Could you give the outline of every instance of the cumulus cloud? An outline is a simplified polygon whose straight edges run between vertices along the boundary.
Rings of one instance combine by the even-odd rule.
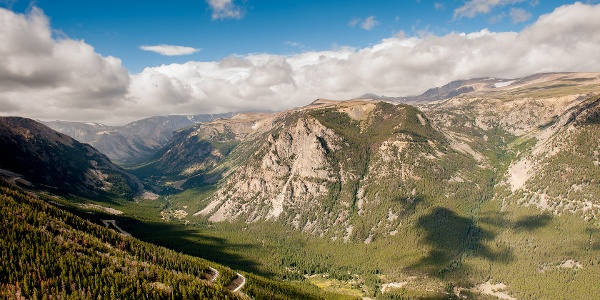
[[[499,6],[503,6],[512,4],[521,3],[528,0],[469,0],[462,6],[458,8],[454,11],[454,18],[457,19],[464,18],[462,17],[472,18],[479,14],[486,14],[490,12],[494,7]]]
[[[240,19],[244,16],[245,12],[241,7],[235,4],[233,0],[207,0],[208,5],[212,11],[212,20],[223,19]]]
[[[533,24],[520,32],[492,32],[487,30],[471,33],[452,33],[441,36],[431,34],[418,37],[408,37],[402,34],[383,40],[375,45],[360,49],[344,48],[327,51],[315,51],[285,56],[266,54],[259,54],[229,57],[219,62],[192,62],[149,68],[140,74],[133,76],[134,84],[146,83],[148,74],[154,74],[154,86],[160,86],[164,80],[171,83],[166,85],[172,96],[164,97],[154,93],[139,98],[149,97],[159,107],[171,105],[171,98],[178,99],[177,104],[169,107],[179,112],[194,111],[222,112],[232,110],[269,109],[278,110],[304,105],[317,98],[348,99],[370,92],[392,96],[401,96],[419,94],[431,87],[445,84],[453,80],[472,77],[491,76],[511,78],[524,76],[539,72],[562,71],[600,71],[600,59],[597,54],[600,49],[600,19],[596,18],[600,11],[600,6],[592,6],[579,3],[558,8],[552,13],[541,17]]]
[[[575,4],[558,7],[554,12],[540,17],[531,25],[520,32],[493,32],[486,30],[469,33],[452,33],[440,36],[428,34],[411,37],[401,34],[385,39],[374,45],[359,49],[343,47],[325,51],[311,51],[290,55],[257,54],[230,56],[220,61],[198,61],[147,68],[140,73],[128,77],[116,59],[95,54],[90,46],[79,41],[51,39],[47,20],[40,13],[23,16],[4,11],[0,15],[0,40],[0,57],[7,58],[0,61],[0,113],[60,119],[84,119],[109,123],[121,123],[153,115],[203,113],[264,109],[280,110],[305,105],[318,98],[347,99],[370,93],[392,96],[402,96],[419,94],[432,87],[442,85],[457,79],[487,76],[514,78],[541,72],[568,71],[600,71],[600,17],[600,5]]]
[[[0,113],[19,112],[38,117],[53,117],[64,116],[77,110],[92,110],[97,108],[118,106],[121,100],[127,93],[130,80],[127,70],[122,67],[119,59],[110,56],[104,57],[96,53],[93,47],[83,42],[66,38],[53,39],[48,19],[40,9],[34,7],[25,15],[0,8],[0,60],[0,101],[2,105]]]
[[[434,4],[434,8],[437,10],[441,10],[444,9],[444,4],[439,2],[435,2]]]
[[[147,45],[140,46],[139,48],[143,50],[157,53],[166,56],[172,56],[189,55],[200,51],[202,49],[182,46],[169,45],[161,44],[159,45],[155,45],[151,46]]]

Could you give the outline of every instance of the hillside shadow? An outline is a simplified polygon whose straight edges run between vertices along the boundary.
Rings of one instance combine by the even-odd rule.
[[[256,274],[267,276],[274,275],[260,269],[258,263],[238,254],[251,251],[258,246],[250,244],[237,243],[218,237],[204,234],[197,228],[188,225],[156,222],[142,222],[136,219],[125,217],[117,217],[120,226],[134,237],[147,242],[175,250],[175,251],[201,258],[221,264],[232,269],[237,269]]]
[[[460,216],[448,208],[440,207],[436,207],[428,214],[421,216],[416,223],[418,228],[424,230],[425,234],[422,240],[430,249],[426,256],[421,259],[416,263],[408,267],[425,270],[433,276],[442,277],[450,271],[455,270],[462,266],[462,259],[464,255],[480,257],[494,262],[507,263],[513,260],[513,253],[507,248],[494,251],[487,246],[483,242],[493,240],[496,234],[479,226],[473,219]]]
[[[264,276],[272,276],[273,274],[260,269],[259,264],[237,253],[243,253],[247,251],[251,251],[258,246],[250,244],[235,243],[219,237],[204,234],[197,228],[182,224],[155,222],[144,222],[131,217],[110,215],[100,212],[91,213],[79,210],[73,207],[62,207],[66,210],[82,218],[104,227],[102,220],[116,220],[119,227],[139,240],[174,250],[178,252],[208,260],[230,268],[244,271]],[[112,226],[108,227],[114,230]]]
[[[526,216],[514,222],[513,227],[516,230],[521,230],[532,231],[547,225],[552,219],[551,215],[544,214],[542,215],[530,216]]]

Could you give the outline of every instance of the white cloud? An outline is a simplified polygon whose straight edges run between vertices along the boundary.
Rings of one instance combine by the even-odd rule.
[[[304,105],[317,98],[344,99],[353,98],[368,92],[392,96],[419,94],[431,87],[445,84],[453,80],[472,77],[489,76],[512,78],[540,72],[559,71],[600,71],[600,34],[597,29],[600,25],[600,6],[592,6],[579,3],[558,8],[553,13],[540,17],[536,22],[521,32],[491,32],[487,30],[471,33],[451,33],[443,36],[427,35],[420,37],[407,37],[402,34],[386,39],[375,45],[363,49],[342,48],[329,51],[315,51],[285,56],[265,54],[229,57],[221,62],[193,62],[150,68],[132,78],[135,84],[147,81],[146,74],[161,74],[152,81],[160,82],[167,79],[174,86],[183,85],[175,91],[184,91],[185,96],[172,92],[173,87],[164,87],[179,101],[173,106],[170,98],[149,95],[155,105],[147,105],[148,109],[156,107],[155,114],[167,110],[161,107],[168,107],[172,113],[199,112],[222,112],[232,110],[268,109],[278,110]]]
[[[364,30],[369,31],[373,28],[379,24],[379,23],[375,18],[374,16],[370,16],[363,20],[360,18],[355,18],[350,21],[349,20],[348,26],[352,27],[356,27],[357,25]]]
[[[292,41],[286,41],[284,44],[288,46],[296,48],[300,48],[301,49],[306,47],[302,44],[298,42]]]
[[[528,0],[469,0],[462,6],[458,8],[454,11],[454,18],[457,19],[464,18],[462,17],[472,18],[479,14],[486,14],[490,12],[494,7],[499,6],[503,6],[512,4],[521,3]]]
[[[0,8],[0,60],[0,113],[5,114],[4,107],[10,107],[9,112],[24,114],[39,117],[59,117],[82,115],[76,112],[93,110],[99,108],[118,106],[127,93],[130,80],[127,70],[122,67],[119,59],[110,56],[104,57],[96,53],[93,47],[83,42],[66,38],[53,39],[48,19],[39,8],[33,7],[27,15],[19,14]]]
[[[223,19],[240,19],[244,16],[245,12],[242,8],[235,4],[233,0],[207,0],[208,5],[212,11],[212,20]]]
[[[267,54],[230,56],[220,61],[192,62],[147,68],[129,78],[117,59],[96,54],[91,47],[80,41],[51,39],[48,21],[40,12],[27,16],[17,15],[0,9],[0,41],[0,70],[0,111],[3,115],[14,114],[45,119],[85,120],[112,123],[122,123],[152,115],[206,113],[261,109],[280,110],[305,105],[318,98],[349,99],[369,92],[389,96],[401,96],[419,94],[432,87],[442,85],[457,79],[486,76],[513,78],[540,72],[563,71],[600,71],[600,17],[600,5],[575,4],[558,7],[554,12],[544,15],[521,32],[493,32],[486,30],[470,33],[452,33],[441,36],[431,34],[414,37],[398,34],[369,47],[358,49],[342,47],[327,51],[312,51],[287,56]]]
[[[379,22],[375,20],[375,18],[374,16],[370,16],[362,22],[360,26],[363,29],[368,31],[375,27],[375,26],[379,24]]]
[[[167,56],[174,56],[187,55],[199,52],[201,49],[189,47],[181,46],[170,45],[160,44],[162,45],[157,45],[151,46],[145,45],[138,47],[145,51],[155,52],[156,53]]]
[[[437,10],[441,10],[444,9],[444,4],[439,2],[435,2],[434,4],[434,8]]]
[[[510,12],[509,14],[513,23],[518,23],[525,22],[530,19],[532,15],[523,9],[519,8],[511,8]]]

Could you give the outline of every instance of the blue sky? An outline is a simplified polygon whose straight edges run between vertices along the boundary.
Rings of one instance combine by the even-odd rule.
[[[308,104],[318,98],[344,100],[370,93],[394,97],[420,94],[430,88],[443,85],[453,80],[475,77],[516,78],[542,72],[600,72],[600,1],[497,0],[397,1],[236,0],[116,1],[0,0],[0,115],[17,115],[45,120],[95,121],[110,124],[121,124],[154,115],[215,113],[255,110],[283,110]]]
[[[301,1],[281,0],[236,0],[231,3],[242,13],[239,17],[212,19],[213,10],[207,2],[202,0],[152,1],[130,0],[126,1],[106,0],[73,1],[39,0],[33,3],[49,17],[52,27],[73,39],[81,39],[95,48],[98,53],[118,57],[131,73],[138,73],[145,67],[196,60],[208,61],[219,60],[231,54],[266,53],[287,55],[309,50],[326,50],[342,46],[360,48],[372,45],[401,31],[411,37],[425,32],[441,35],[451,32],[474,32],[486,28],[492,31],[519,31],[536,20],[539,15],[549,13],[556,7],[573,1],[503,1],[509,4],[492,6],[488,13],[481,12],[471,16],[457,16],[454,11],[465,6],[466,1],[390,0],[367,1],[347,0],[305,0]],[[141,50],[139,46],[160,44],[184,46],[202,50],[189,55],[167,57]],[[12,3],[12,9],[16,12],[26,12],[32,2],[20,0]],[[360,24],[370,17],[375,21],[373,27],[365,31]],[[521,11],[524,18],[518,19],[511,18],[511,11]],[[355,26],[350,26],[353,20],[359,21]]]

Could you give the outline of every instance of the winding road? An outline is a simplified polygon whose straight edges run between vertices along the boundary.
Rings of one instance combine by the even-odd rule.
[[[242,275],[238,273],[235,274],[238,276],[225,287],[233,292],[237,292],[245,285],[246,281],[245,277]]]
[[[209,267],[209,268],[211,272],[209,273],[204,274],[204,278],[209,281],[209,282],[214,283],[219,275],[219,271],[211,267]]]
[[[122,234],[126,236],[130,236],[132,235],[125,231],[116,224],[116,220],[101,220],[104,224],[105,226],[110,228],[110,224],[111,225],[116,229]]]
[[[236,273],[237,277],[229,283],[226,287],[229,290],[233,292],[239,292],[241,288],[245,285],[246,281],[245,277],[239,273]],[[210,267],[209,266],[210,272],[211,273],[205,273],[204,275],[204,279],[208,280],[209,282],[214,283],[219,275],[220,274],[218,270],[214,268]]]

